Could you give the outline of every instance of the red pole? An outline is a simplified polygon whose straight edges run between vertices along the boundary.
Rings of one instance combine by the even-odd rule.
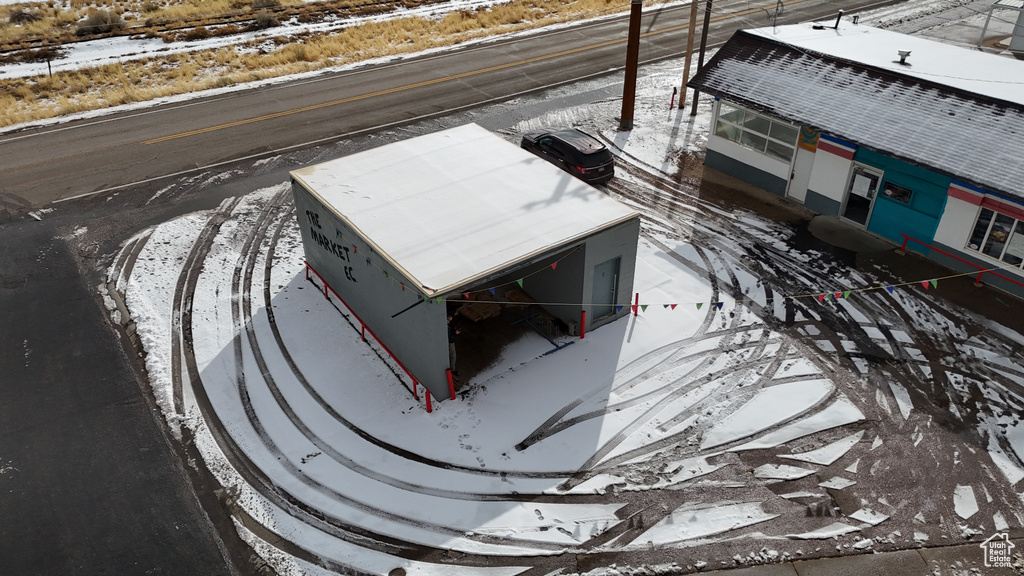
[[[363,342],[367,341],[366,340],[365,335],[365,324],[361,323],[362,330],[361,331],[361,337]]]
[[[328,285],[325,280],[321,279],[324,284],[324,290],[325,298],[329,301]]]
[[[580,339],[583,339],[585,335],[585,321],[586,315],[585,310],[581,310],[580,333]]]
[[[906,252],[906,245],[909,239],[909,236],[903,235],[904,236],[904,240],[900,250],[901,254]]]
[[[432,412],[431,394],[430,393],[429,389],[425,388],[426,408],[426,409],[428,413]]]
[[[979,286],[983,285],[981,278],[984,273],[984,271],[980,271],[976,279],[975,286]]]
[[[635,302],[635,304],[633,308],[634,316],[638,316],[639,302],[639,293],[636,293]]]
[[[418,392],[418,386],[416,380],[412,380],[414,398],[418,400],[419,399]]]
[[[446,369],[446,374],[451,396],[451,400],[455,400],[456,396],[454,384],[451,369]]]

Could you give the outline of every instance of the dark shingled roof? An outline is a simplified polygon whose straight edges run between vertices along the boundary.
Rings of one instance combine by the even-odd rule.
[[[869,148],[920,165],[999,194],[1024,202],[1024,105],[992,98],[936,81],[930,81],[800,48],[754,33],[739,30],[689,83],[702,91],[801,125],[809,126]]]

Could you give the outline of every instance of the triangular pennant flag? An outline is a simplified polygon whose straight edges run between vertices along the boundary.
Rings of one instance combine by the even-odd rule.
[[[464,292],[463,294],[464,298],[468,300],[470,296],[468,292]]]
[[[353,251],[353,253],[356,253],[357,252],[357,248],[354,244],[352,247]]]
[[[715,303],[720,311],[723,307],[724,303],[720,302]]]
[[[819,303],[820,301],[821,303],[824,299],[826,295],[824,294],[822,294],[818,296]]]
[[[368,258],[366,258],[366,265],[370,265],[371,263],[370,259]]]
[[[401,283],[401,290],[403,291],[405,290],[405,286],[404,283]]]
[[[696,303],[696,307],[699,311],[704,303]]]
[[[616,305],[616,312],[620,312],[621,311],[623,307],[622,305],[618,305],[617,307]]]
[[[851,291],[845,291],[843,294],[843,298],[846,299],[848,299],[851,293]]]
[[[931,284],[933,288],[937,288],[937,280],[931,280]]]
[[[554,270],[556,269],[557,263],[558,262],[553,262],[551,265],[551,269]]]
[[[640,305],[641,311],[646,311],[648,305]]]
[[[388,277],[388,273],[387,271],[383,271],[384,276],[387,277]]]
[[[441,303],[443,302],[443,298],[442,296],[438,296],[437,299],[437,303]]]
[[[678,304],[671,304],[670,307],[673,311],[677,305]]]
[[[523,279],[518,279],[517,282],[517,283],[521,288],[523,285]]]
[[[833,300],[837,300],[841,297],[841,293],[835,293],[834,296]]]
[[[495,295],[495,288],[490,288],[489,290],[492,295]]]
[[[892,294],[894,290],[894,287],[890,286],[889,286],[885,289],[891,294]]]
[[[422,301],[424,299],[422,295],[418,294],[417,295],[417,301]]]
[[[635,305],[631,305],[631,310],[634,314],[634,316],[637,312],[637,308],[639,308]]]
[[[929,286],[929,281],[922,281],[921,283],[923,287],[927,290]]]

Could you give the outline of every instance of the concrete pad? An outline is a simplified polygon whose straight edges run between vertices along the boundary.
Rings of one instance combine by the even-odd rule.
[[[817,215],[810,222],[808,229],[816,238],[835,246],[855,252],[871,252],[896,249],[896,245],[852,223],[834,216]]]
[[[788,563],[763,565],[740,568],[709,571],[700,573],[713,574],[718,574],[722,576],[799,576],[792,563]]]
[[[875,554],[870,553],[813,560],[793,563],[799,576],[862,576],[868,574],[877,574],[889,576],[921,576],[928,573],[929,567],[916,549]]]
[[[985,566],[985,554],[980,541],[969,544],[951,546],[919,549],[919,553],[928,565],[928,573],[937,576],[957,576],[968,572],[973,569],[987,576],[1014,576],[1018,574],[1014,569],[1007,567]],[[1018,552],[1022,550],[1020,542],[1015,542],[1016,548],[1013,552]]]

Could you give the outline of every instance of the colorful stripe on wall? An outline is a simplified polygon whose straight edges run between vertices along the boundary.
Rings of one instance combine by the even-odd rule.
[[[855,144],[821,132],[817,145],[818,149],[849,160],[853,160],[857,147]]]
[[[815,153],[818,146],[820,130],[802,126],[800,130],[799,140],[798,144],[800,148],[807,150]]]
[[[1002,198],[996,197],[977,187],[953,180],[950,185],[947,194],[951,197],[977,206],[981,206],[1014,218],[1024,220],[1024,206]]]

